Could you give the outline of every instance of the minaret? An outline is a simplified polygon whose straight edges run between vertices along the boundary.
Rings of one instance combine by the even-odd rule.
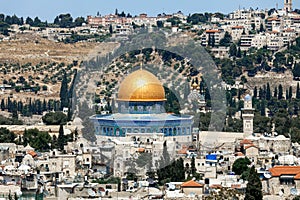
[[[251,135],[253,132],[253,126],[254,110],[255,110],[252,106],[252,98],[248,93],[244,98],[244,108],[242,109],[243,127],[244,138]]]
[[[292,0],[284,0],[284,11],[287,13],[292,11]]]

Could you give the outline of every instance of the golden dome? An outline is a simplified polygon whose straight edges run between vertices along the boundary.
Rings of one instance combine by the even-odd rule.
[[[155,101],[162,101],[166,100],[165,97],[165,92],[163,87],[160,81],[151,73],[145,70],[140,69],[130,74],[124,79],[119,88],[118,95],[118,100],[121,101],[140,101],[144,102]]]

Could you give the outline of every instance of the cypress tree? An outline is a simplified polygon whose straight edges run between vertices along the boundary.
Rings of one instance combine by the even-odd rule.
[[[22,101],[18,101],[18,109],[17,109],[20,113],[23,109],[23,105]]]
[[[47,104],[45,98],[43,101],[42,109],[43,113],[45,111],[47,111]]]
[[[274,92],[274,98],[277,98],[278,94],[278,90],[277,87],[275,87]]]
[[[293,96],[292,86],[290,86],[289,89],[289,100],[291,100]]]
[[[64,150],[65,138],[64,134],[63,125],[60,125],[58,138],[57,143],[58,148],[60,151]]]
[[[5,109],[5,104],[4,99],[1,99],[1,106],[0,106],[2,111],[6,110]]]
[[[269,100],[271,99],[271,92],[269,83],[267,83],[266,94],[266,99]]]
[[[255,85],[253,92],[253,98],[257,98],[257,87]]]
[[[238,47],[237,51],[237,55],[235,55],[239,58],[243,57],[242,56],[240,47]]]
[[[37,109],[36,107],[37,113],[39,115],[43,114],[42,113],[42,104],[40,100],[37,100],[36,105]]]
[[[195,160],[194,155],[191,160],[191,173],[193,177],[196,173]]]
[[[10,97],[8,97],[7,102],[7,108],[8,112],[12,112],[12,103],[10,99]]]
[[[180,157],[176,162],[176,169],[175,173],[176,171],[176,176],[178,181],[183,181],[185,178],[184,163],[183,159]]]
[[[68,107],[68,82],[66,72],[64,72],[62,81],[60,91],[60,99],[61,105],[60,107],[61,111],[64,107]]]
[[[286,89],[286,94],[285,92],[286,100],[290,99],[289,98],[289,91],[290,90]]]
[[[160,160],[159,167],[162,168],[163,168],[169,165],[171,160],[170,161],[170,156],[168,151],[167,148],[167,143],[168,142],[164,141],[163,146],[163,154]]]
[[[28,115],[31,116],[33,112],[32,100],[30,97],[29,101],[28,110]]]
[[[55,135],[53,135],[51,143],[51,149],[55,149],[58,148],[57,140],[57,136]]]
[[[296,99],[300,99],[300,92],[299,83],[297,83],[296,95]]]
[[[14,119],[18,119],[18,109],[17,111],[18,107],[16,100],[14,100],[12,104],[12,118]]]
[[[261,116],[265,116],[266,112],[265,114],[265,101],[263,100],[261,101],[261,105],[260,112]]]
[[[283,88],[281,84],[278,86],[278,100],[284,99],[283,98]]]
[[[110,23],[109,30],[110,34],[114,33],[113,32],[113,28],[111,24]]]
[[[236,56],[237,52],[237,49],[235,44],[233,43],[230,47],[229,51],[229,55],[232,56]]]
[[[265,98],[263,96],[263,90],[260,86],[259,91],[259,98],[261,99]]]
[[[253,165],[250,169],[248,180],[247,187],[246,187],[245,200],[261,200],[263,199],[262,188],[262,184],[259,178],[259,176],[254,167]]]

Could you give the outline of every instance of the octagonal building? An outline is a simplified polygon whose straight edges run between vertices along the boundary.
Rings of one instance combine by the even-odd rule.
[[[193,117],[188,115],[182,116],[166,113],[164,107],[164,103],[166,100],[164,88],[158,78],[147,70],[140,69],[128,75],[122,82],[119,88],[117,101],[118,103],[118,112],[113,114],[103,115],[95,115],[89,118],[93,121],[96,136],[103,139],[114,138],[123,141],[130,139],[141,141],[144,140],[149,142],[149,140],[154,140],[157,138],[174,141],[182,143],[188,143],[192,141],[192,129]]]

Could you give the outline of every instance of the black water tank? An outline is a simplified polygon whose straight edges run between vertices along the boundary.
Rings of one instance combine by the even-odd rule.
[[[205,178],[205,184],[209,185],[209,178]]]

